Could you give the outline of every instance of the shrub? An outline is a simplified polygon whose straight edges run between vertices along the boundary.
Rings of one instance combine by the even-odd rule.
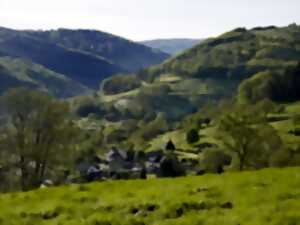
[[[146,123],[142,121],[139,124],[139,128],[135,134],[137,136],[144,140],[148,141],[165,132],[169,130],[169,126],[164,114],[163,113],[159,113],[154,120],[147,123]]]
[[[186,135],[186,139],[189,144],[191,144],[199,141],[200,138],[197,130],[196,129],[192,129],[188,131]]]
[[[232,160],[231,156],[230,156],[226,154],[222,151],[218,149],[212,149],[204,151],[203,158],[200,163],[201,167],[207,172],[216,173],[222,173],[224,169],[224,166],[226,166],[230,165]]]
[[[295,128],[294,130],[290,130],[289,133],[295,136],[300,136],[300,128]]]
[[[169,140],[166,145],[165,149],[168,150],[172,151],[176,150],[176,147],[172,141],[173,140]]]
[[[103,115],[103,111],[100,106],[97,102],[93,97],[88,96],[86,97],[81,97],[76,99],[73,103],[73,110],[76,115],[80,117],[87,117],[91,114],[98,115],[96,116],[101,116]]]
[[[290,166],[291,164],[291,160],[293,157],[292,152],[288,149],[283,149],[279,151],[277,151],[271,156],[270,161],[270,166],[277,167],[283,167]]]
[[[161,177],[176,177],[183,176],[185,175],[185,171],[178,161],[178,159],[174,156],[168,156],[161,162],[158,175]]]

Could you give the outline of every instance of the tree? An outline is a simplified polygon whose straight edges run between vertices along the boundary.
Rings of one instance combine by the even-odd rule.
[[[103,114],[103,110],[102,110],[94,97],[86,96],[82,97],[79,97],[73,101],[73,110],[77,116],[82,117],[87,117],[91,114],[98,116],[102,116]]]
[[[186,139],[189,144],[191,144],[199,141],[200,138],[197,130],[196,129],[192,129],[188,131],[186,135]]]
[[[158,176],[161,177],[176,177],[183,176],[185,175],[185,171],[184,167],[180,164],[177,157],[173,154],[168,154],[160,163],[160,167],[158,172]]]
[[[10,116],[10,126],[2,133],[3,141],[2,149],[21,173],[20,178],[20,185],[23,191],[38,187],[49,174],[61,166],[66,165],[68,157],[74,154],[71,150],[72,145],[75,135],[75,128],[72,122],[67,118],[68,112],[68,106],[64,103],[53,99],[44,93],[23,89],[13,89],[7,93],[4,97],[5,106]]]
[[[176,146],[174,144],[172,140],[169,140],[166,145],[165,149],[169,151],[172,151],[176,150]]]
[[[257,169],[269,166],[271,156],[277,151],[281,149],[283,145],[281,139],[274,128],[265,121],[267,121],[265,113],[260,113],[258,108],[255,106],[243,106],[241,107],[236,107],[233,112],[227,114],[220,119],[218,127],[219,139],[223,144],[224,147],[231,153],[236,155],[239,161],[239,170],[243,170],[247,167]]]

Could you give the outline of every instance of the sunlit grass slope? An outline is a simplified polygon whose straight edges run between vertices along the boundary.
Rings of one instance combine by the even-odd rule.
[[[94,225],[135,225],[150,224],[163,225],[168,224],[172,225],[176,224],[199,225],[205,224],[224,225],[295,225],[300,224],[300,168],[290,168],[286,169],[268,169],[256,172],[228,173],[221,175],[207,175],[199,177],[189,177],[173,179],[157,179],[141,181],[137,180],[127,181],[114,181],[84,185],[74,185],[63,187],[46,189],[25,193],[6,194],[0,196],[0,224],[7,225]]]

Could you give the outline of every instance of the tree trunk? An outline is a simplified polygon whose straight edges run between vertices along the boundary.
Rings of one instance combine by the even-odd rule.
[[[28,184],[28,175],[29,175],[26,167],[25,158],[24,156],[20,156],[20,161],[21,177],[21,185],[22,191],[27,191],[29,189]]]
[[[244,170],[245,164],[245,156],[246,155],[242,154],[239,156],[240,163],[239,161],[239,170],[242,171]]]

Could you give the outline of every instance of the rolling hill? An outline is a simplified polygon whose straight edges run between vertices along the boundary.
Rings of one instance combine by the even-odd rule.
[[[111,99],[115,103],[127,101],[132,105],[137,104],[142,106],[146,104],[145,95],[148,102],[148,106],[152,102],[166,102],[163,104],[156,104],[155,112],[165,112],[167,116],[178,119],[183,115],[192,111],[211,101],[235,95],[239,86],[244,80],[264,71],[269,71],[273,73],[280,73],[291,67],[296,67],[300,59],[300,27],[294,24],[287,27],[259,27],[248,30],[243,28],[239,28],[221,35],[216,38],[209,39],[194,47],[166,61],[160,65],[151,67],[140,71],[134,75],[135,79],[133,79],[133,74],[126,77],[114,77],[105,81],[102,87],[102,98],[104,101]],[[145,106],[145,112],[152,111]],[[110,95],[115,95],[114,98],[109,98]],[[169,106],[167,102],[174,102]],[[123,104],[123,109],[127,106]],[[128,111],[133,108],[128,107]]]
[[[98,31],[86,30],[71,30],[63,29],[48,31],[30,31],[28,30],[20,31],[4,28],[0,28],[0,57],[7,57],[5,63],[10,59],[21,58],[25,60],[30,61],[56,73],[61,74],[73,81],[92,89],[97,89],[102,80],[118,73],[133,71],[155,64],[160,63],[169,56],[166,54],[116,36]],[[6,73],[6,78],[13,87],[11,79],[10,79]],[[1,85],[1,89],[6,89],[4,81]]]
[[[103,79],[115,73],[123,71],[122,69],[100,57],[89,53],[77,51],[72,49],[68,49],[64,47],[35,37],[23,32],[4,29],[0,29],[0,55],[27,59],[32,61],[58,73],[64,74],[68,77],[92,88],[97,88],[99,82]]]
[[[26,87],[31,89],[35,89],[48,92],[49,94],[53,96],[65,98],[74,96],[79,95],[83,95],[91,93],[91,90],[85,86],[61,74],[56,73],[38,64],[32,63],[31,61],[18,58],[0,57],[0,95],[4,93],[8,89],[18,87]]]
[[[277,28],[278,27],[255,28],[251,30],[247,30],[243,28],[239,28],[215,38],[207,40],[199,45],[162,64],[158,69],[163,73],[175,73],[184,76],[203,78],[207,77],[240,79],[251,76],[260,71],[267,70],[281,69],[290,65],[295,65],[300,58],[300,41],[299,37],[300,33],[300,27],[296,25],[290,25],[289,27]]]
[[[198,44],[205,40],[201,39],[192,39],[182,38],[178,38],[176,39],[162,39],[148,40],[140,42],[140,43],[152,48],[161,50],[162,51],[172,55],[175,55],[188,49],[193,47]]]
[[[27,31],[26,33],[35,37],[51,43],[60,45],[66,48],[90,53],[94,55],[100,56],[106,59],[110,62],[119,67],[125,71],[133,72],[143,68],[145,68],[155,64],[159,64],[169,57],[169,55],[159,51],[131,41],[108,33],[101,32],[94,30],[80,30],[58,29],[59,30],[43,31]]]

